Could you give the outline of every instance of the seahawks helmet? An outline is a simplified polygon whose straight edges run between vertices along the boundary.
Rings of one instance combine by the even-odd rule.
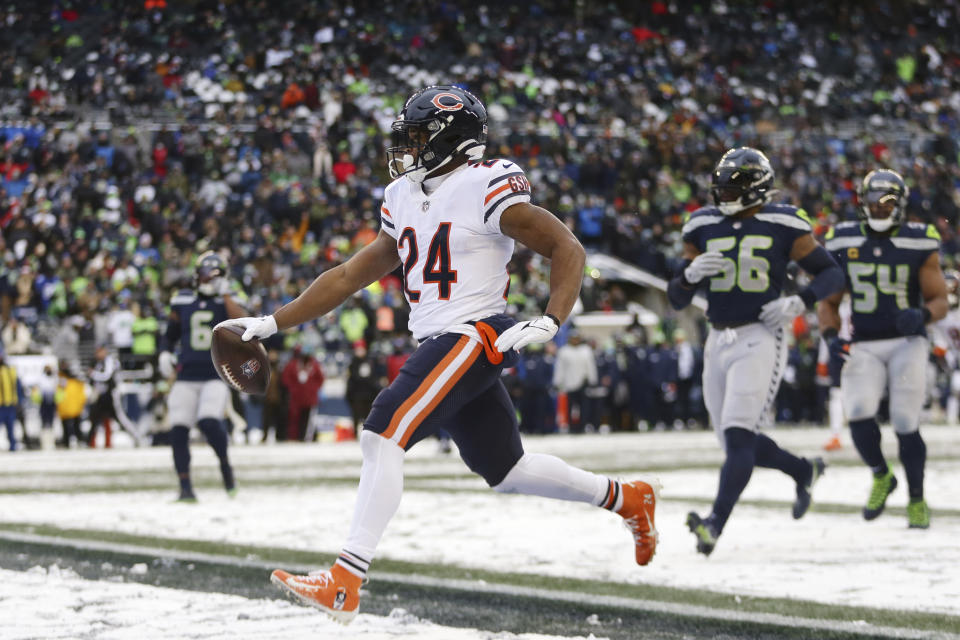
[[[858,216],[866,222],[873,231],[880,232],[887,231],[903,222],[906,215],[906,205],[909,194],[909,189],[901,176],[895,171],[888,169],[873,170],[865,176],[857,191],[859,203]],[[879,213],[883,217],[876,217]]]
[[[440,85],[425,88],[412,95],[407,101],[398,118],[392,124],[392,145],[387,151],[390,174],[394,179],[404,175],[414,183],[420,183],[431,173],[457,159],[480,160],[483,155],[487,139],[487,113],[480,100],[467,91],[451,85]]]
[[[768,159],[761,151],[748,147],[738,147],[726,151],[717,164],[712,175],[711,193],[715,206],[725,215],[733,215],[756,206],[768,203],[776,192],[773,188],[774,172]]]
[[[227,274],[227,265],[223,258],[218,254],[212,251],[207,251],[198,256],[195,266],[194,286],[201,296],[212,297],[222,293]]]

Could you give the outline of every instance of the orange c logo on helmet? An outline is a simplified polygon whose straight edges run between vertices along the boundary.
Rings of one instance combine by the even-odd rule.
[[[433,105],[442,110],[447,111],[456,111],[462,109],[464,106],[463,100],[456,94],[448,92],[439,93],[433,97],[431,101]],[[447,105],[442,101],[446,99]],[[451,100],[455,103],[450,104]]]

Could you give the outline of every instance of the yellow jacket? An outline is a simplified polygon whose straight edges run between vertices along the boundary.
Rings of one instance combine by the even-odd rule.
[[[79,417],[82,414],[86,401],[84,385],[80,380],[73,378],[68,378],[62,382],[57,394],[57,404],[58,414],[61,419],[67,419]]]

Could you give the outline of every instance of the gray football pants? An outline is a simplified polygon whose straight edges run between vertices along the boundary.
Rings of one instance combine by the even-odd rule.
[[[912,433],[918,429],[926,391],[926,367],[929,351],[929,341],[921,335],[888,339],[856,342],[851,345],[850,355],[841,372],[841,389],[845,414],[848,420],[853,421],[875,417],[886,388],[889,393],[889,406],[890,420],[896,432],[902,434]]]
[[[704,356],[703,390],[705,403],[712,424],[723,446],[723,431],[734,426],[755,431],[772,424],[774,403],[786,364],[787,346],[783,328],[774,332],[758,321],[733,329],[711,329],[706,342]]]

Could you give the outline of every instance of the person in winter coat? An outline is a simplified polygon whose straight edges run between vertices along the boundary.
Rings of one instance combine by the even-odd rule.
[[[324,377],[319,362],[299,345],[294,348],[293,355],[284,368],[282,375],[282,381],[289,394],[289,401],[287,425],[287,440],[304,440],[306,433],[310,410],[318,404],[318,393],[324,382]]]

